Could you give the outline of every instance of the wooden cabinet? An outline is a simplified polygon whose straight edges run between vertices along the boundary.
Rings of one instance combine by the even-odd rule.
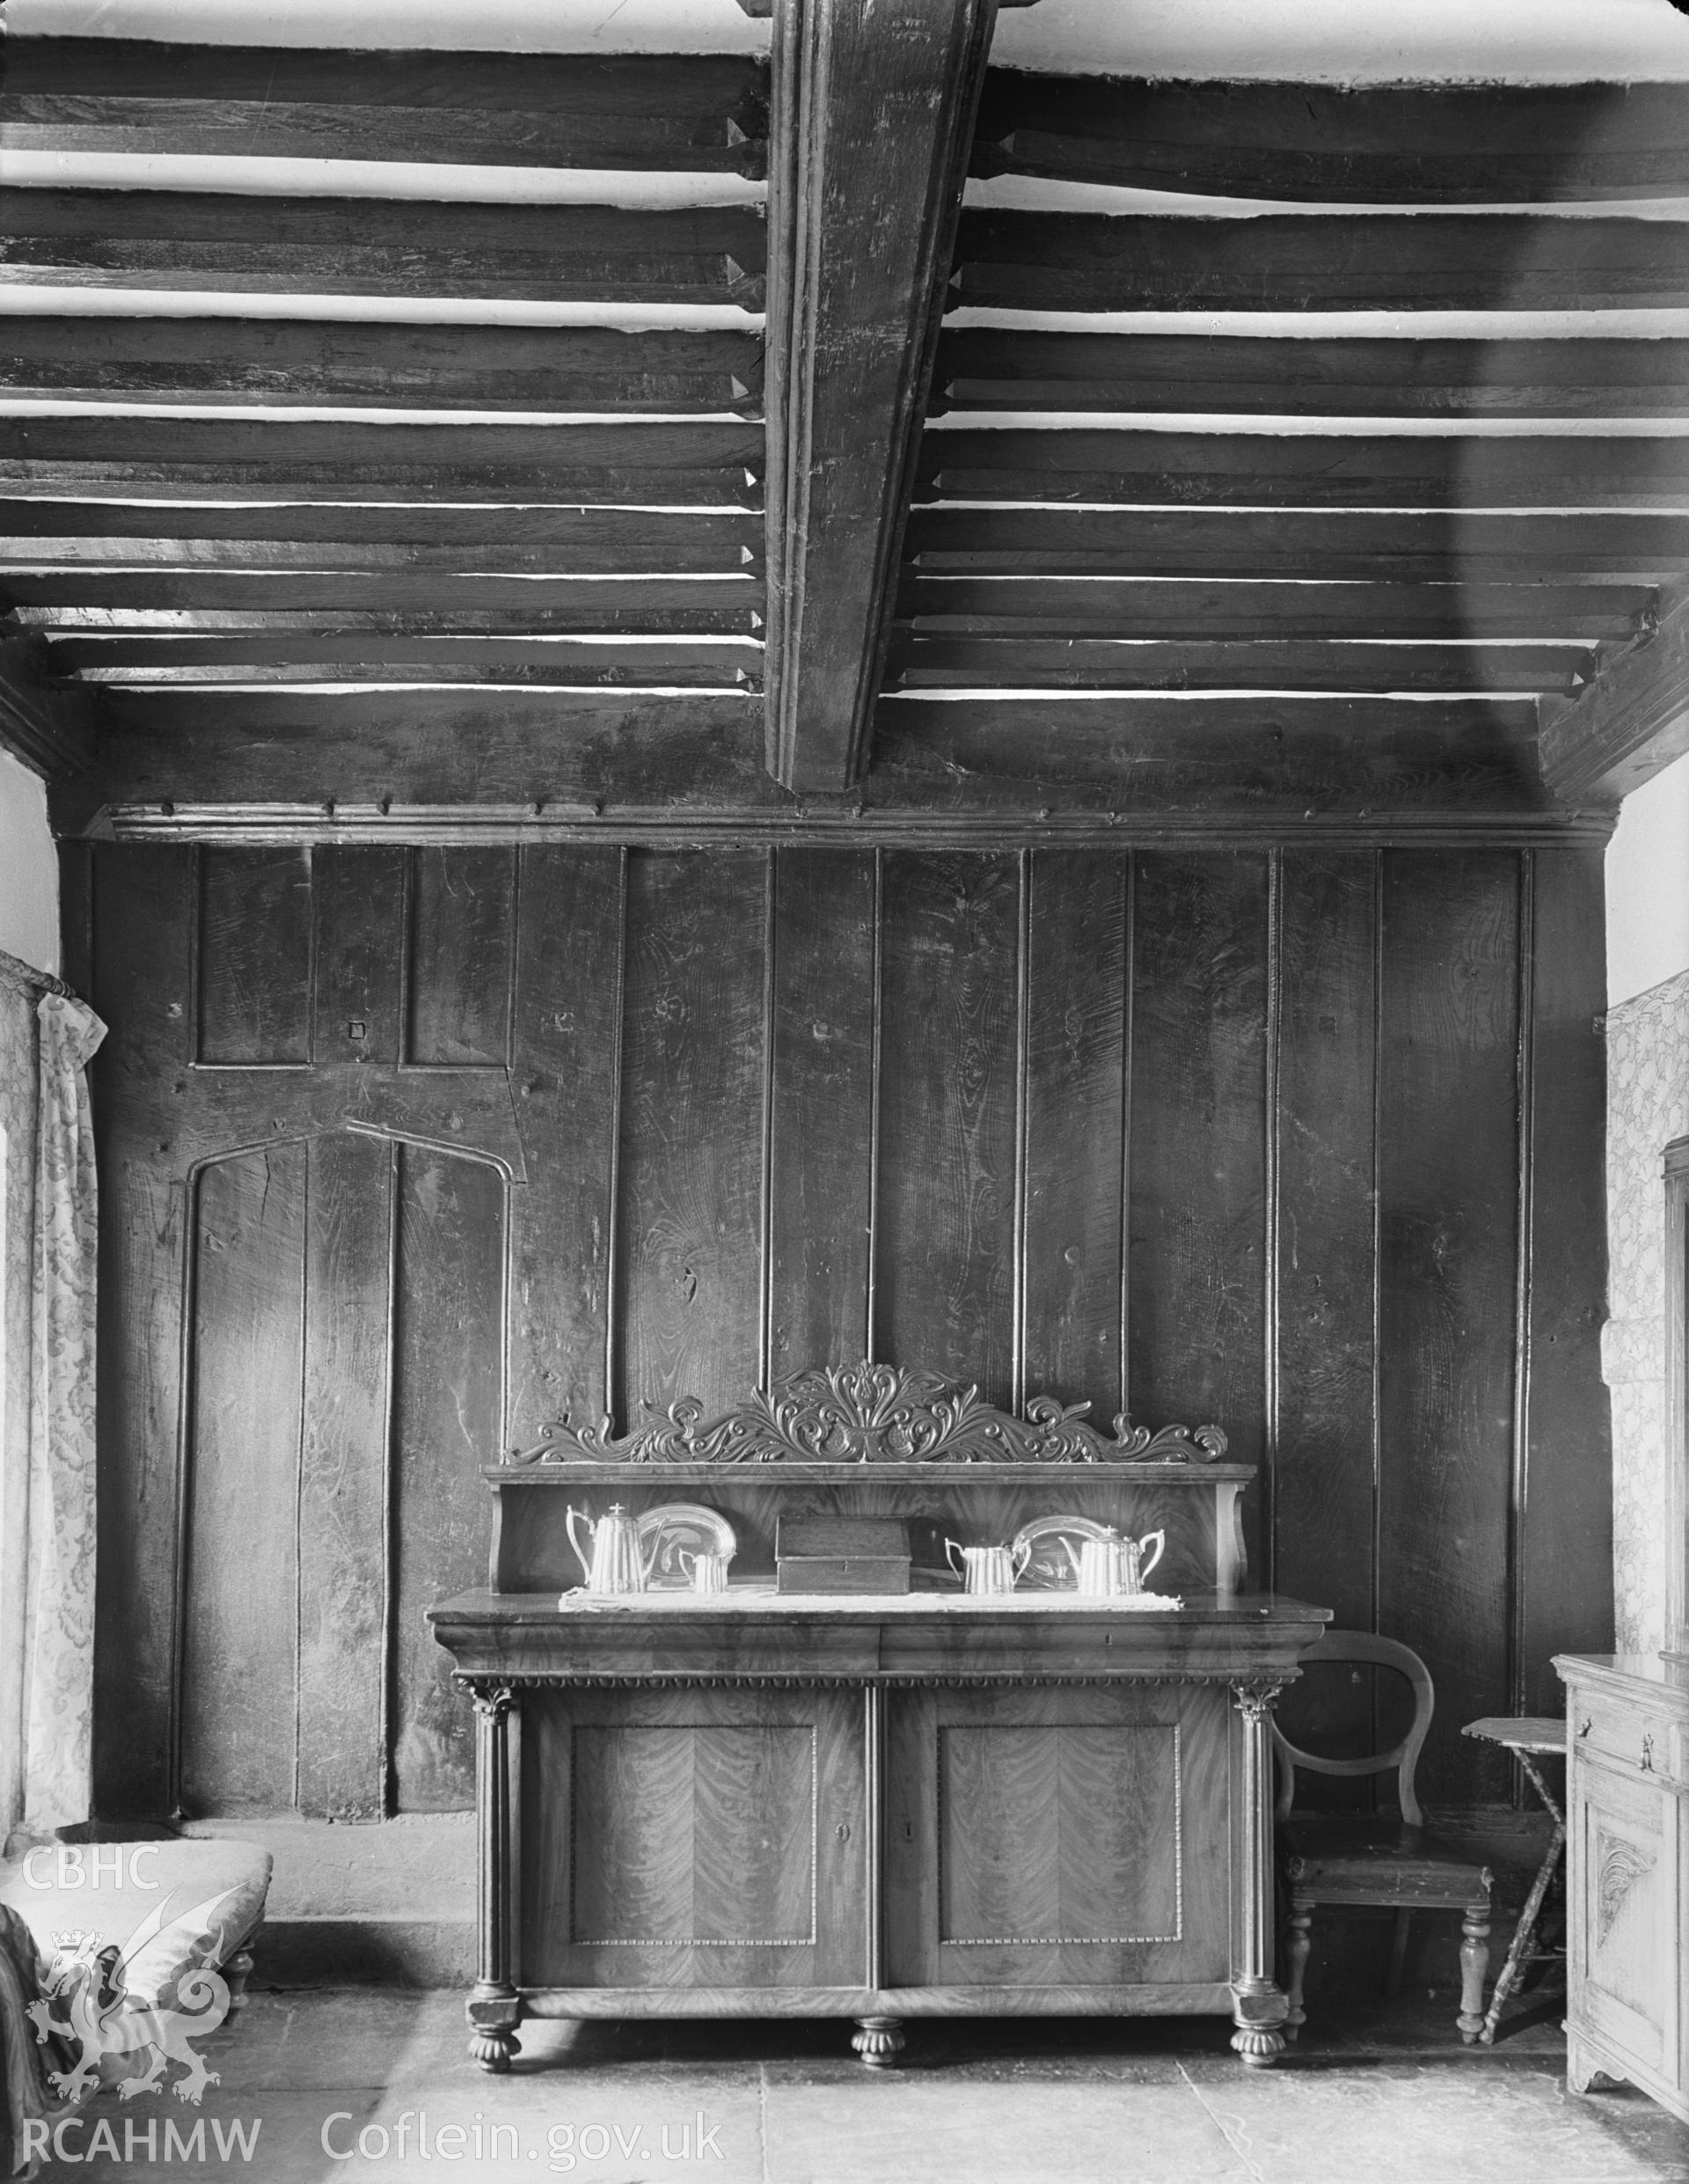
[[[1173,1612],[1140,1613],[1105,1601],[1046,1606],[910,1597],[902,1604],[803,1601],[750,1588],[739,1597],[559,1604],[554,1596],[473,1593],[431,1611],[480,1712],[481,1977],[469,2006],[478,2060],[505,2068],[521,2017],[817,2014],[856,2018],[865,2060],[889,2061],[909,2016],[1020,2012],[1224,2013],[1246,2062],[1269,2063],[1282,2048],[1285,2000],[1273,1976],[1269,1719],[1272,1696],[1320,1633],[1325,1612],[1268,1596],[1207,1594]]]
[[[1638,1657],[1562,1656],[1554,1663],[1567,1685],[1568,1774],[1568,2081],[1581,2092],[1602,2076],[1629,2079],[1689,2122],[1689,2016],[1685,2008],[1685,1984],[1689,1976],[1689,1901],[1685,1871],[1689,1863],[1689,1688],[1674,1682],[1660,1663]]]
[[[491,2070],[508,2067],[521,2017],[793,2013],[856,2018],[855,2048],[871,2064],[895,2060],[908,2016],[1020,2012],[1224,2012],[1246,2063],[1269,2063],[1282,2048],[1286,2002],[1273,1976],[1270,1707],[1328,1611],[1247,1592],[1238,1503],[1249,1478],[1216,1428],[1096,1431],[1075,1408],[1035,1400],[1019,1419],[982,1403],[973,1388],[866,1364],[797,1376],[707,1425],[685,1404],[617,1442],[605,1429],[558,1430],[527,1457],[486,1469],[497,1506],[488,1588],[440,1603],[428,1617],[478,1711],[481,1973],[469,2004],[472,2053]],[[977,1597],[947,1589],[944,1543],[1001,1544],[1048,1518],[1166,1535],[1154,1604],[1058,1589],[1067,1564],[1026,1573],[1050,1588]],[[577,1591],[567,1513],[632,1526],[677,1499],[736,1543],[730,1591]],[[908,1538],[919,1581],[901,1598],[778,1593],[773,1560],[781,1523],[794,1517],[894,1520]]]

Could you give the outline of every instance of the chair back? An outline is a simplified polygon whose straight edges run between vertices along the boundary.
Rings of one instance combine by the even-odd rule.
[[[1365,1632],[1327,1630],[1321,1642],[1302,1658],[1309,1665],[1360,1663],[1386,1667],[1406,1677],[1413,1691],[1414,1716],[1405,1738],[1387,1750],[1361,1758],[1334,1759],[1310,1753],[1291,1744],[1275,1723],[1273,1734],[1281,1774],[1276,1814],[1282,1820],[1291,1811],[1298,1768],[1329,1776],[1353,1777],[1397,1770],[1400,1808],[1404,1821],[1413,1828],[1423,1825],[1415,1786],[1416,1763],[1432,1719],[1435,1703],[1433,1682],[1422,1659],[1404,1644]]]

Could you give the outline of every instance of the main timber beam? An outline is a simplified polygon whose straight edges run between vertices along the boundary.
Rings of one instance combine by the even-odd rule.
[[[1618,800],[1689,750],[1689,581],[1681,581],[1664,590],[1637,634],[1628,644],[1606,649],[1585,688],[1575,699],[1545,698],[1540,701],[1539,754],[1544,782],[1564,803],[1587,804]]]
[[[918,436],[949,275],[961,196],[998,0],[893,0],[866,9],[855,0],[775,0],[769,171],[767,761],[788,788],[842,791],[862,772],[881,672]]]

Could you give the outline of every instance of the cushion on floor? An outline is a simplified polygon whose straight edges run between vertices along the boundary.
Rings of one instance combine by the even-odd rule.
[[[96,1935],[96,1948],[113,1943],[126,1953],[123,1981],[130,1995],[150,2003],[165,1997],[188,1964],[225,1964],[256,1928],[262,1916],[273,1863],[268,1852],[247,1843],[214,1838],[166,1839],[154,1841],[69,1844],[50,1842],[0,1865],[0,1902],[13,1907],[29,1926],[46,1966],[62,1946],[64,1934]]]

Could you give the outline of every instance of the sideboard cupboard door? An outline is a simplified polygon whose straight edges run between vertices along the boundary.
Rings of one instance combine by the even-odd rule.
[[[888,1699],[886,1934],[888,1984],[972,1986],[1212,1988],[1229,1979],[1230,1693],[1224,1686],[1151,1684],[896,1691]]]
[[[529,1689],[523,1698],[520,1876],[520,1979],[526,1986],[570,1988],[859,1986],[866,1960],[864,1738],[860,1693],[814,1689],[729,1689],[684,1687],[665,1691]]]
[[[1571,1978],[1574,2015],[1605,2045],[1637,2068],[1640,2083],[1682,2092],[1680,1961],[1682,1902],[1682,1804],[1668,1786],[1645,1773],[1625,1773],[1580,1751],[1575,1756],[1571,1815]]]

